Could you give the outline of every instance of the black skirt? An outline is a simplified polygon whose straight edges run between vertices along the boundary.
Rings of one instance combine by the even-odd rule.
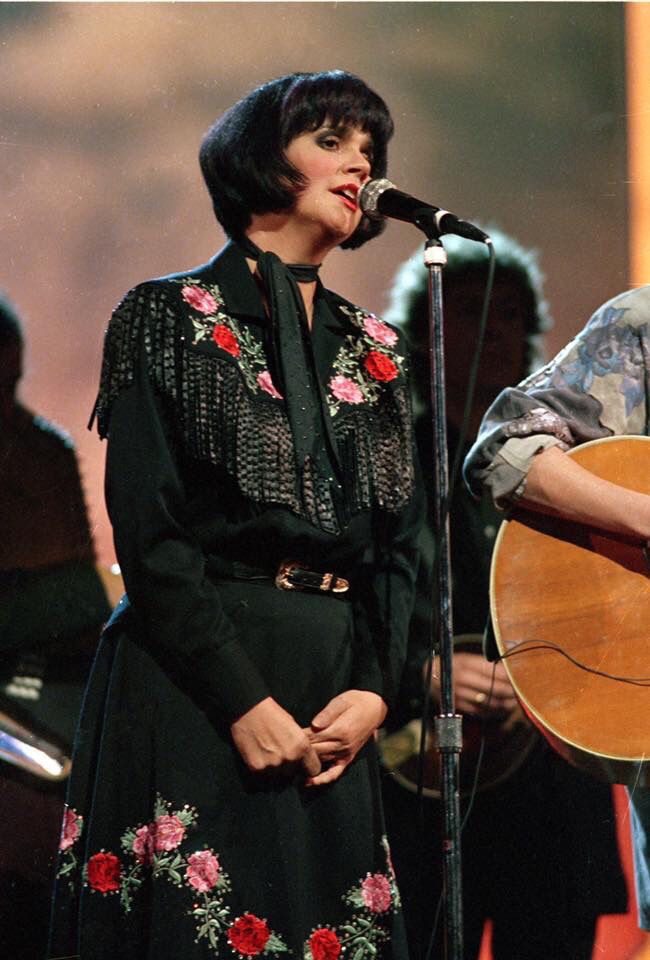
[[[226,957],[284,956],[314,960],[335,960],[341,954],[353,960],[381,957],[403,960],[406,955],[401,913],[384,828],[374,744],[370,741],[338,781],[326,787],[306,789],[298,773],[266,777],[248,772],[233,745],[226,725],[205,715],[159,666],[128,612],[114,619],[105,632],[90,679],[80,723],[63,831],[49,957],[115,958],[129,960],[203,960]],[[256,663],[276,700],[304,727],[332,697],[348,688],[355,643],[349,602],[320,595],[279,591],[267,582],[221,581],[223,604],[252,660]]]

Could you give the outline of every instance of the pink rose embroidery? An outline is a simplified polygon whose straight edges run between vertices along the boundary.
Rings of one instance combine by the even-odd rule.
[[[332,393],[337,399],[352,404],[359,404],[363,402],[364,398],[362,393],[358,386],[351,380],[341,375],[338,375],[331,379],[329,386]]]
[[[153,857],[155,848],[154,833],[155,829],[153,825],[146,825],[136,830],[132,846],[132,849],[137,861],[144,864],[151,864]]]
[[[394,345],[398,339],[397,334],[389,327],[371,315],[364,317],[363,324],[364,329],[369,336],[376,341],[382,344],[390,346]]]
[[[388,879],[383,875],[378,872],[373,875],[368,875],[361,885],[361,892],[364,905],[370,910],[376,913],[386,912],[390,907],[392,900],[390,885]]]
[[[218,881],[220,873],[220,865],[218,860],[211,850],[196,851],[188,859],[188,866],[185,876],[188,884],[199,892],[204,893],[215,887]]]
[[[156,851],[170,851],[176,848],[181,842],[185,835],[185,828],[180,819],[174,815],[161,815],[156,820],[154,826],[154,839]]]
[[[74,809],[66,807],[63,819],[59,850],[64,851],[70,848],[78,838],[83,820]]]
[[[191,286],[187,285],[182,288],[181,292],[184,300],[191,306],[198,311],[204,314],[211,314],[217,311],[217,303],[211,294],[197,286]]]
[[[282,395],[275,387],[272,381],[270,371],[266,370],[257,375],[257,382],[260,388],[276,399],[283,399]]]

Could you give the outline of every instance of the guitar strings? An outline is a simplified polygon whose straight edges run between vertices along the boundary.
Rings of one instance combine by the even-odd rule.
[[[614,674],[587,665],[580,661],[558,644],[551,641],[546,641],[538,639],[531,639],[518,642],[506,653],[500,655],[497,661],[508,659],[513,656],[535,650],[549,650],[560,654],[581,670],[608,679],[627,684],[644,687],[650,686],[650,677],[627,677]]]

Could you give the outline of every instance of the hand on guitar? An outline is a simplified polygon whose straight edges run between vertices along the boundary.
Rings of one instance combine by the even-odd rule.
[[[456,652],[453,656],[455,707],[462,714],[478,716],[503,716],[515,708],[517,701],[503,665],[499,663],[495,665],[487,661],[482,655],[468,652]],[[431,687],[432,695],[439,700],[440,696],[440,658],[435,656]]]

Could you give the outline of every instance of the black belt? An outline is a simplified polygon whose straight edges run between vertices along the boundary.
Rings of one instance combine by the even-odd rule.
[[[331,572],[322,572],[316,571],[297,561],[282,561],[276,571],[272,572],[235,561],[228,561],[221,558],[210,557],[207,563],[207,568],[210,573],[235,579],[272,581],[278,589],[289,591],[293,590],[313,592],[339,596],[347,594],[350,589],[349,581]]]

